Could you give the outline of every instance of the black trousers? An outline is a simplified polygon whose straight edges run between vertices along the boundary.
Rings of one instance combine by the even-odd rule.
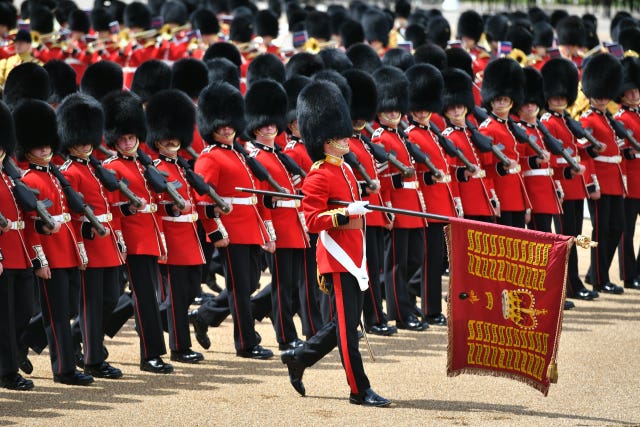
[[[253,291],[259,287],[260,268],[261,264],[260,252],[261,248],[257,245],[250,245],[232,244],[224,248],[218,248],[223,259],[229,307],[231,312],[234,324],[234,340],[236,350],[251,350],[256,344],[256,338],[250,297]]]
[[[388,235],[388,240],[385,251],[385,293],[389,318],[401,322],[413,316],[414,308],[410,300],[408,287],[409,281],[417,271],[421,268],[424,261],[424,245],[425,233],[424,228],[394,228]]]
[[[422,306],[422,310],[425,315],[438,315],[442,313],[442,277],[445,257],[444,230],[445,224],[432,221],[426,229],[426,239],[425,264],[426,274],[422,281],[423,285],[421,298]]]
[[[272,274],[271,303],[272,301],[272,319],[277,341],[280,344],[292,342],[298,339],[298,337],[293,319],[294,314],[297,307],[302,308],[304,301],[305,281],[303,277],[304,255],[304,249],[282,248],[275,251],[271,270]],[[295,300],[300,294],[300,306]]]
[[[525,228],[525,211],[501,211],[501,216],[497,218],[497,223],[502,225],[520,228]]]
[[[387,319],[382,307],[382,284],[380,280],[380,274],[383,270],[384,266],[384,239],[385,229],[382,227],[375,227],[371,226],[366,228],[366,248],[367,264],[369,275],[369,288],[365,292],[363,308],[364,322],[365,326],[368,327],[378,324],[383,324],[387,323]]]
[[[603,285],[610,282],[609,271],[613,258],[616,249],[620,240],[624,226],[624,208],[622,196],[608,195],[602,195],[599,200],[588,200],[588,206],[593,227],[592,236],[592,240],[597,241],[599,246],[591,249],[591,264],[589,269],[591,282],[597,286]]]
[[[0,376],[18,373],[18,340],[26,328],[33,313],[34,298],[33,285],[33,274],[31,269],[5,269],[0,276]]]
[[[157,256],[147,255],[127,255],[127,264],[130,286],[133,293],[135,308],[134,313],[138,332],[140,339],[140,353],[142,359],[150,359],[158,357],[166,353],[163,331],[158,302],[159,272]]]
[[[563,209],[563,213],[559,216],[554,217],[556,233],[571,236],[578,236],[582,231],[584,215],[584,200],[565,200],[562,205]],[[572,297],[585,286],[579,276],[577,250],[574,244],[569,253],[567,277],[567,296]]]
[[[79,289],[81,278],[80,272],[76,267],[70,268],[51,269],[51,279],[46,280],[38,278],[38,282],[40,290],[40,300],[42,319],[48,343],[53,374],[65,374],[73,372],[76,364],[70,322],[73,311],[70,302],[70,289]]]
[[[168,265],[168,278],[167,313],[169,336],[169,346],[172,351],[184,351],[191,348],[191,344],[188,315],[189,307],[199,292],[201,283],[202,271],[202,265]]]
[[[636,253],[633,242],[635,232],[636,220],[640,212],[640,199],[630,198],[625,198],[623,203],[624,205],[624,228],[621,240],[618,246],[618,254],[620,278],[625,281],[630,281],[638,277],[640,269],[640,253]]]
[[[104,359],[103,343],[105,331],[105,326],[109,321],[110,317],[118,302],[120,292],[119,273],[119,267],[108,267],[106,268],[88,268],[81,272],[81,286],[79,302],[79,317],[78,321],[82,336],[84,355],[84,361],[86,365],[94,365],[102,363]]]
[[[308,338],[316,334],[324,323],[321,311],[321,298],[326,297],[326,294],[319,292],[317,278],[317,271],[316,250],[318,234],[309,234],[311,247],[304,249],[304,255],[303,276],[304,282],[299,292],[300,306],[301,306],[300,313],[303,334]]]
[[[549,214],[535,214],[535,213],[531,215],[531,220],[527,227],[531,229],[544,232],[550,232],[552,231],[551,227],[553,215]]]
[[[312,366],[337,346],[339,350],[342,364],[344,368],[351,391],[356,394],[364,391],[371,386],[365,373],[359,348],[357,328],[360,321],[364,296],[354,276],[348,273],[333,273],[324,275],[327,285],[330,290],[330,297],[335,315],[334,320],[327,323],[312,337],[306,341],[304,345],[295,350],[295,357],[308,367]]]

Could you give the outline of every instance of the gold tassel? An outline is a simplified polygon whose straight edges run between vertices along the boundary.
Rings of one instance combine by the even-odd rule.
[[[548,367],[547,374],[548,380],[549,378],[550,383],[557,383],[558,379],[558,370],[557,363],[555,362],[551,362]]]
[[[328,295],[330,294],[329,290],[326,285],[326,281],[325,277],[321,274],[320,275],[319,270],[317,270],[317,280],[319,289],[324,293]]]

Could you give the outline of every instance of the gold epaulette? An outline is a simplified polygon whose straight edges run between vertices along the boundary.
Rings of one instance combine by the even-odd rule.
[[[320,166],[326,161],[323,159],[321,160],[317,160],[319,161],[314,162],[310,169],[310,171],[316,170],[320,168]]]
[[[338,222],[338,215],[343,215],[341,216],[348,217],[347,213],[346,208],[335,208],[337,209],[332,209],[324,212],[318,215],[318,217],[329,216],[331,216],[332,220],[333,227],[336,228],[340,226]]]
[[[631,57],[638,58],[640,55],[635,51],[630,49],[624,52],[624,57]]]

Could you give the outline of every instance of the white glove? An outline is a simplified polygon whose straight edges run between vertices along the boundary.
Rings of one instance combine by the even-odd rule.
[[[366,208],[366,207],[369,203],[369,201],[355,201],[348,204],[347,209],[348,215],[358,216],[367,214],[367,213],[371,212],[371,210]]]

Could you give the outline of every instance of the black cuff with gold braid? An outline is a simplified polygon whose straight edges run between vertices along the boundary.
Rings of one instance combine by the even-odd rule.
[[[320,214],[319,217],[326,216],[331,216],[333,227],[335,228],[345,224],[349,223],[349,218],[346,208],[339,208],[327,211]]]

